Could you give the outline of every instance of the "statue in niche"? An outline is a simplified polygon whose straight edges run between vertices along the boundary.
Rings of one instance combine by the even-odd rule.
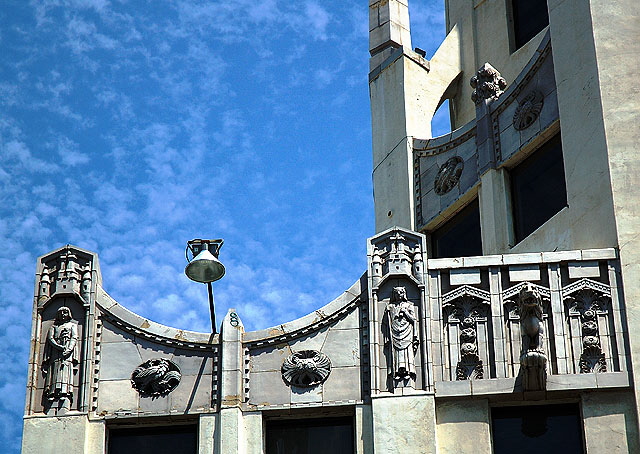
[[[542,390],[546,389],[546,374],[547,358],[543,349],[543,334],[544,336],[542,301],[539,292],[532,284],[529,283],[521,289],[519,295],[519,303],[520,323],[522,339],[521,355],[520,359],[522,378],[522,386],[525,391]]]
[[[58,308],[54,323],[49,329],[45,345],[42,366],[42,371],[45,379],[44,388],[44,396],[49,401],[56,401],[67,400],[69,404],[73,401],[73,378],[77,371],[79,360],[77,344],[78,338],[78,331],[77,324],[72,318],[71,310],[65,306]]]
[[[417,318],[414,305],[408,301],[405,287],[394,287],[390,302],[386,305],[385,315],[388,326],[392,350],[393,365],[392,374],[394,378],[399,380],[411,378],[415,380],[416,374],[414,359],[418,344],[417,331]]]

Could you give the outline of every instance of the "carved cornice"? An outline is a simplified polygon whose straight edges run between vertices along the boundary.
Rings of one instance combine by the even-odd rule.
[[[529,285],[533,286],[539,292],[542,299],[548,301],[551,299],[551,291],[547,288],[534,283],[524,281],[518,284],[503,291],[502,294],[503,300],[512,300],[517,297],[521,290]]]
[[[562,291],[564,297],[567,297],[577,292],[584,290],[592,290],[601,294],[607,297],[611,297],[611,289],[609,285],[598,282],[587,278],[583,278],[563,288]]]
[[[463,285],[458,288],[443,295],[441,299],[443,305],[448,304],[456,300],[466,296],[477,298],[485,302],[490,302],[490,292],[467,285]]]
[[[204,343],[185,341],[179,339],[166,337],[153,334],[148,332],[143,329],[134,326],[118,318],[101,307],[99,317],[102,322],[106,321],[126,332],[149,341],[176,348],[191,350],[210,351],[217,354],[219,350],[219,343]]]

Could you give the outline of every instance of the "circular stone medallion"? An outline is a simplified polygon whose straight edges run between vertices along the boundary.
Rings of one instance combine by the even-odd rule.
[[[540,92],[534,90],[527,94],[522,100],[514,112],[513,121],[514,129],[519,131],[530,127],[536,120],[538,118],[543,106],[544,98]]]
[[[163,397],[167,395],[179,385],[181,378],[181,374],[177,365],[171,361],[161,358],[154,358],[143,363],[132,372],[131,379],[132,387],[137,390],[142,397]]]
[[[437,195],[444,195],[453,189],[458,183],[464,167],[464,161],[458,156],[454,156],[446,161],[439,170],[434,183],[434,189]]]
[[[304,350],[293,353],[284,360],[281,370],[283,379],[288,385],[299,387],[312,387],[323,383],[329,376],[331,369],[331,362],[328,356],[321,352],[314,350]]]

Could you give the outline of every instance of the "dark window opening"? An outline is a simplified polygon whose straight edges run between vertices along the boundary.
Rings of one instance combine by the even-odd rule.
[[[280,420],[266,421],[266,454],[322,454],[326,453],[337,454],[354,454],[353,417],[342,417],[340,418],[310,419]]]
[[[480,217],[478,199],[476,198],[452,218],[442,226],[431,233],[432,251],[433,258],[456,257],[471,256],[482,255],[482,246],[480,224]]]
[[[108,446],[108,454],[197,454],[198,448],[198,428],[194,425],[176,425],[168,427],[154,427],[115,429],[109,429]]]
[[[521,454],[538,454],[542,452],[546,454],[580,454],[584,453],[580,412],[577,404],[560,404],[556,405],[547,405],[491,408],[492,430],[494,454],[510,454],[514,452]]]
[[[514,223],[516,242],[520,242],[567,205],[566,187],[560,134],[557,134],[529,157],[515,167],[510,173]]]
[[[528,42],[549,24],[547,4],[547,0],[512,0],[513,32],[514,50],[518,49]]]

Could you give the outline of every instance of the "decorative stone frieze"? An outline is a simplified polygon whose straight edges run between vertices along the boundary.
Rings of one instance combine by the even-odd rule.
[[[386,307],[385,314],[385,322],[388,326],[389,332],[389,338],[387,343],[391,345],[392,359],[392,365],[390,373],[394,380],[416,379],[415,357],[419,343],[417,334],[418,332],[418,319],[414,304],[408,301],[405,287],[394,287],[391,299]]]
[[[522,100],[516,108],[513,117],[513,125],[515,130],[523,130],[531,126],[538,118],[542,109],[544,101],[544,96],[538,90],[531,90]]]
[[[454,156],[446,161],[439,170],[434,181],[434,190],[436,194],[443,195],[451,191],[458,183],[464,167],[464,160],[458,156]]]
[[[475,288],[467,285],[463,285],[457,289],[443,296],[443,309],[447,328],[451,333],[457,325],[459,352],[459,359],[455,365],[455,380],[484,379],[483,364],[479,354],[477,326],[479,322],[486,322],[490,309],[490,294],[484,290]]]
[[[142,397],[165,397],[179,385],[181,378],[181,372],[177,365],[171,361],[161,358],[154,358],[143,363],[134,370],[131,376],[131,383],[133,388],[137,390]]]
[[[470,84],[474,89],[471,96],[472,101],[476,104],[480,104],[483,100],[490,101],[497,99],[503,92],[507,85],[506,80],[501,76],[499,72],[488,63],[485,63],[470,80]]]
[[[313,387],[322,384],[328,377],[331,371],[331,362],[328,356],[320,351],[312,350],[302,350],[289,355],[284,361],[281,370],[283,380],[289,385],[298,387],[307,388]]]
[[[520,360],[522,380],[522,386],[525,391],[542,390],[546,389],[547,363],[547,357],[544,351],[543,345],[544,337],[542,300],[540,294],[534,285],[527,283],[519,292],[518,304],[522,339]]]
[[[599,317],[605,326],[608,322],[611,294],[609,286],[586,278],[578,281],[562,289],[569,316],[574,319],[578,319],[581,332],[582,351],[578,363],[580,373],[607,372],[607,365],[605,355],[603,351],[600,330]]]

